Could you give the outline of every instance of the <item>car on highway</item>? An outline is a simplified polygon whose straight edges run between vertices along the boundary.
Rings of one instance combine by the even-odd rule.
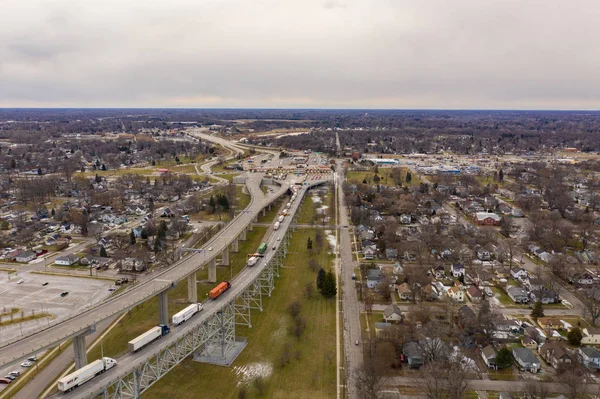
[[[21,362],[21,367],[27,368],[32,366],[33,364],[34,363],[30,361],[26,361],[22,363]]]
[[[117,290],[117,288],[113,286],[111,286],[108,291],[111,292],[113,292]]]
[[[15,377],[19,377],[21,373],[18,371],[12,371],[8,374],[13,376]]]
[[[17,281],[17,284],[21,284],[25,282],[23,281],[25,280],[21,279]]]
[[[359,345],[359,341],[357,339],[355,342],[356,347],[357,346]]]
[[[12,375],[9,374],[3,377],[4,378],[8,379],[12,381],[16,379],[18,377],[16,377]]]
[[[4,378],[0,378],[0,384],[9,384],[13,381],[10,379]]]
[[[214,248],[210,247],[209,246],[208,251],[212,251],[213,249]]]
[[[38,360],[37,355],[35,355],[28,357],[28,359],[26,360],[33,362],[37,361]]]
[[[67,296],[69,293],[68,291],[65,291],[61,293],[60,296],[63,297]]]
[[[46,282],[45,282],[41,285],[44,286],[46,286],[50,283]]]

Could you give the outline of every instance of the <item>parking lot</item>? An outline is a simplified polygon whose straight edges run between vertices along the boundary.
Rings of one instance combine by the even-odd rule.
[[[83,278],[56,276],[48,276],[29,273],[25,273],[17,277],[8,278],[8,274],[1,272],[0,277],[0,313],[7,313],[13,308],[17,308],[18,312],[13,315],[14,319],[21,318],[21,311],[26,318],[35,314],[48,313],[53,316],[51,321],[48,317],[23,322],[0,326],[0,343],[14,338],[21,335],[27,335],[41,327],[46,326],[50,323],[55,323],[104,299],[110,294],[109,288],[113,283],[109,281]],[[10,320],[9,314],[2,316],[2,322]],[[22,279],[23,283],[17,283]],[[69,293],[61,296],[65,292]]]

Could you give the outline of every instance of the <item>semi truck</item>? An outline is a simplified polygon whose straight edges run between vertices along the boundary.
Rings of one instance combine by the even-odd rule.
[[[173,325],[177,326],[184,322],[188,320],[197,313],[201,311],[203,307],[201,303],[196,303],[190,305],[179,312],[172,316],[172,321]]]
[[[231,287],[231,285],[228,281],[224,281],[210,291],[209,296],[212,300],[216,299]]]
[[[96,376],[108,370],[117,365],[116,360],[108,357],[104,357],[94,361],[70,374],[58,380],[58,390],[62,392],[68,392],[90,380]]]
[[[278,229],[280,226],[280,222],[276,222],[274,225],[274,230],[278,230]]]
[[[248,259],[247,264],[247,266],[250,267],[254,266],[257,262],[258,262],[259,258],[254,256],[252,256]]]
[[[282,215],[280,215],[277,220],[278,220],[279,223],[283,222],[284,218],[284,216]]]
[[[145,346],[162,337],[166,335],[171,331],[168,325],[161,325],[154,327],[141,335],[128,342],[129,352],[136,352],[141,349]]]
[[[258,253],[260,254],[264,254],[266,251],[268,247],[268,246],[266,242],[261,243],[261,244],[258,249]]]

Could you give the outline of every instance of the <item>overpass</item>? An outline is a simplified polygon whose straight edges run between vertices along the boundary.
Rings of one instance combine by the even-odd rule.
[[[215,300],[204,301],[204,310],[182,325],[172,329],[170,334],[136,353],[128,353],[116,359],[118,363],[116,367],[98,376],[70,393],[56,393],[53,398],[139,398],[141,394],[187,357],[191,355],[203,362],[224,365],[230,363],[238,353],[239,341],[236,341],[235,330],[236,323],[252,327],[251,309],[262,311],[262,298],[271,295],[289,244],[290,236],[295,227],[296,214],[303,196],[310,187],[327,182],[330,179],[321,178],[299,187],[296,198],[288,211],[294,217],[286,217],[277,232],[268,239],[269,250],[255,267],[246,268],[231,281],[231,288]],[[283,193],[285,188],[281,188],[278,195]]]

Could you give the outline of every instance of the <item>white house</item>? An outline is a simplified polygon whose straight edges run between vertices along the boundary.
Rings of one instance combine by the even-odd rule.
[[[600,344],[600,328],[584,328],[583,331],[583,335],[584,335],[581,341],[581,344],[586,345],[593,345]]]
[[[464,302],[465,298],[464,297],[464,291],[462,291],[459,287],[455,286],[453,286],[448,289],[447,293],[450,298],[457,302]]]
[[[78,262],[79,260],[78,256],[74,254],[69,254],[71,255],[66,255],[56,258],[55,263],[57,265],[66,266],[70,266]]]
[[[36,254],[34,252],[30,251],[25,251],[21,253],[15,258],[16,262],[25,263],[26,263],[36,258]]]

